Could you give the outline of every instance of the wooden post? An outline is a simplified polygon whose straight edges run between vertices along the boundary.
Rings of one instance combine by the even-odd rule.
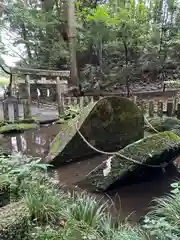
[[[163,117],[163,102],[162,101],[158,101],[158,107],[157,114],[159,117]]]
[[[37,88],[36,87],[37,95],[37,103],[38,109],[40,106],[40,96],[41,94],[39,89]]]
[[[71,97],[68,97],[68,101],[67,106],[69,107],[72,103],[71,99],[72,101]]]
[[[29,105],[28,100],[24,100],[23,103],[23,109],[24,115],[24,119],[28,119],[31,118],[31,114]]]
[[[85,96],[84,101],[85,106],[87,106],[89,103],[89,96]]]
[[[9,112],[8,103],[5,99],[5,102],[4,100],[2,104],[3,106],[3,111],[4,119],[5,121],[9,121]]]
[[[177,108],[177,119],[180,119],[180,103],[178,103]]]
[[[16,93],[16,94],[18,105],[20,103],[20,99],[19,90],[17,88]]]
[[[56,86],[57,90],[57,96],[58,110],[59,116],[64,113],[64,103],[62,93],[60,78],[58,77],[56,78],[57,82]]]
[[[14,122],[19,120],[19,108],[18,101],[14,101],[16,102],[13,102],[14,116]]]
[[[172,116],[173,110],[173,102],[169,102],[171,101],[167,102],[167,116],[170,117]]]
[[[29,75],[26,75],[25,81],[26,87],[27,96],[27,100],[26,105],[25,103],[26,109],[25,111],[28,115],[30,119],[31,117],[31,100],[30,85],[30,79]]]
[[[146,113],[145,104],[143,100],[140,102],[140,108],[142,112],[142,114],[145,114]]]
[[[173,98],[173,104],[172,115],[175,116],[176,110],[177,100],[177,96],[176,94]]]
[[[80,108],[82,109],[84,106],[84,97],[82,95],[80,98]]]
[[[92,104],[93,102],[94,104],[94,97],[93,96],[89,97],[92,99],[90,100]]]
[[[75,97],[74,96],[73,101],[74,106],[76,106],[78,102],[77,99],[77,97]]]
[[[154,115],[154,103],[155,102],[151,101],[149,103],[149,117],[153,117]]]
[[[133,96],[133,101],[136,105],[137,100],[137,96],[135,96],[137,95]]]
[[[16,77],[18,77],[14,74],[12,74],[12,87],[11,85],[12,91],[12,95],[15,95],[16,85]]]

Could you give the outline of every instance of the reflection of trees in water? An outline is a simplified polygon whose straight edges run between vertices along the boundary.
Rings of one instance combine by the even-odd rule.
[[[27,148],[27,145],[26,140],[23,135],[18,135],[14,137],[11,137],[11,147],[12,151],[20,152],[24,152],[22,153],[26,152]]]
[[[26,154],[30,154],[29,155],[42,157],[48,154],[49,153],[50,145],[52,141],[53,136],[49,134],[48,128],[46,129],[43,128],[38,131],[28,131],[21,134],[18,134],[15,136],[10,137],[9,146],[12,150],[13,151],[20,151]]]
[[[11,147],[12,151],[16,151],[17,153],[18,150],[16,137],[11,137]]]

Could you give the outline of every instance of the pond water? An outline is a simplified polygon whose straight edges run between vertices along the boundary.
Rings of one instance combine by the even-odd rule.
[[[161,170],[155,171],[149,170],[148,174],[148,178],[144,181],[135,181],[136,179],[133,180],[126,185],[122,186],[116,186],[116,188],[110,192],[102,194],[91,194],[96,196],[100,200],[103,196],[103,201],[108,201],[112,203],[111,211],[113,215],[118,216],[122,219],[127,218],[130,214],[129,220],[134,222],[139,221],[142,216],[148,211],[148,208],[152,199],[163,195],[169,192],[170,188],[170,184],[180,177],[180,173],[172,166],[163,174]],[[3,137],[4,141],[3,142],[4,147],[8,147],[13,151],[20,151],[25,154],[43,158],[47,156],[50,146],[50,144],[56,135],[60,130],[60,125],[54,125],[44,126],[37,130],[32,130],[24,132],[24,133],[7,135]],[[77,187],[77,183],[87,174],[99,164],[106,159],[106,156],[97,156],[90,159],[85,159],[82,161],[73,163],[63,166],[56,170],[55,177],[59,180],[61,184],[65,184],[69,189],[73,189]]]

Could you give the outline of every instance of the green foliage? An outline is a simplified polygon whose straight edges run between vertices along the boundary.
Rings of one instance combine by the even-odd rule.
[[[58,121],[56,121],[56,123],[61,124],[68,122],[70,119],[73,119],[78,116],[80,112],[80,108],[79,105],[75,105],[77,106],[69,106],[64,112],[64,114],[60,115],[60,117]]]
[[[81,81],[86,83],[87,87],[92,87],[94,77],[99,81],[101,86],[107,84],[120,83],[124,84],[128,80],[136,80],[142,76],[142,70],[150,70],[155,78],[158,70],[162,73],[162,80],[166,77],[165,69],[166,63],[171,62],[177,68],[180,54],[179,50],[180,22],[180,7],[178,1],[167,1],[166,8],[162,1],[156,0],[147,2],[146,0],[136,1],[132,0],[128,1],[119,0],[106,2],[102,0],[94,1],[75,0],[77,23],[77,46],[78,70],[81,71]],[[0,42],[0,49],[7,51],[12,55],[20,57],[20,64],[43,68],[69,68],[68,34],[67,17],[67,4],[65,0],[47,1],[45,5],[36,0],[23,2],[18,0],[12,1],[8,0],[5,4],[1,16],[2,25],[0,29],[3,35],[7,34],[9,39],[8,43]],[[83,73],[86,72],[89,65],[93,69],[88,77]],[[23,48],[20,55],[13,46]],[[161,78],[161,73],[158,77]]]
[[[57,239],[80,240],[87,239],[91,240],[96,239],[118,240],[120,235],[122,240],[127,240],[142,239],[142,234],[139,228],[129,226],[128,224],[122,225],[118,228],[114,225],[112,218],[105,212],[108,206],[107,203],[101,205],[100,202],[97,202],[94,197],[90,197],[84,193],[80,194],[77,193],[72,195],[70,193],[66,193],[56,187],[50,180],[46,174],[46,166],[41,165],[36,160],[34,163],[32,158],[27,158],[16,154],[13,156],[7,158],[7,165],[5,165],[5,158],[2,157],[0,167],[1,165],[1,171],[12,177],[10,181],[14,181],[15,176],[21,180],[16,183],[19,190],[19,202],[16,201],[4,207],[0,216],[1,225],[3,229],[0,228],[0,235],[2,231],[2,240],[10,239],[11,234],[14,239],[54,240]],[[24,171],[22,167],[24,165],[28,165],[24,168],[29,168],[29,171]],[[10,158],[14,158],[14,168],[13,165],[13,161],[10,161]],[[43,170],[42,172],[38,170],[39,168]]]
[[[66,240],[96,240],[151,240],[178,240],[180,237],[180,223],[179,219],[180,213],[180,184],[177,182],[172,184],[173,189],[169,195],[156,199],[150,211],[145,217],[141,227],[137,225],[132,226],[127,223],[121,223],[113,219],[107,212],[109,205],[98,201],[93,197],[88,196],[86,193],[66,193],[62,190],[56,187],[47,175],[47,165],[43,165],[39,161],[17,154],[8,157],[1,154],[0,163],[0,183],[5,182],[7,179],[1,176],[7,174],[6,176],[11,177],[11,182],[16,176],[22,180],[16,184],[21,188],[20,194],[21,200],[7,205],[1,209],[0,218],[0,237],[2,240],[11,239],[18,239],[27,240],[31,239],[38,240],[55,240],[59,239]],[[30,170],[23,171],[23,165],[27,165],[25,168]]]
[[[60,217],[62,209],[66,207],[67,203],[67,202],[64,198],[64,194],[58,194],[57,190],[50,184],[46,184],[42,185],[42,184],[37,182],[33,182],[28,184],[23,195],[24,195],[25,204],[26,204],[30,214],[34,220],[38,221],[42,223],[57,223],[59,217]]]
[[[177,130],[177,134],[180,127],[180,120],[176,119],[177,118],[167,117],[162,118],[158,117],[154,117],[156,118],[152,118],[148,120],[151,125],[158,131],[160,132],[172,130],[173,128],[173,131]],[[154,130],[148,125],[146,125],[145,128],[145,130],[149,132],[153,132]]]
[[[0,127],[0,133],[3,134],[13,132],[23,132],[30,129],[34,129],[38,128],[39,125],[34,123],[13,123],[11,124],[7,124]]]
[[[13,239],[20,240],[24,238],[29,229],[29,215],[26,207],[22,201],[19,202],[10,204],[2,208],[0,212],[0,239],[3,240],[8,240]]]
[[[5,77],[1,76],[0,77],[0,86],[7,86],[9,83],[9,79]]]
[[[151,211],[145,216],[144,222],[144,226],[143,226],[146,230],[150,232],[150,235],[155,237],[155,239],[164,240],[175,240],[180,238],[180,222],[179,218],[180,214],[180,197],[179,186],[179,182],[172,184],[173,189],[170,194],[164,197],[158,198],[154,200],[154,205],[155,206],[151,207]]]
[[[83,221],[90,226],[98,228],[102,221],[105,215],[105,211],[107,207],[107,205],[106,203],[102,204],[102,203],[96,201],[94,197],[87,196],[87,194],[81,193],[83,194],[74,195],[73,198],[73,203],[70,207],[70,213],[69,211],[70,216],[72,215],[74,219],[75,219],[78,221]]]

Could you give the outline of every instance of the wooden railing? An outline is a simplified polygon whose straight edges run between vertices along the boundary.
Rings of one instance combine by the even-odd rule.
[[[172,117],[176,117],[180,120],[180,99],[176,98],[177,97],[166,99],[168,100],[145,100],[139,99],[135,96],[134,96],[130,99],[135,103],[136,103],[141,110],[143,114],[144,114],[148,117],[152,117],[157,116],[161,117],[165,116]],[[61,97],[60,101],[54,104],[50,103],[37,104],[37,101],[35,104],[37,107],[46,109],[44,108],[54,109],[58,110],[58,113],[61,114],[70,106],[79,106],[81,109],[86,106],[91,102],[95,102],[102,98],[103,97],[91,96],[84,96],[80,97]],[[31,105],[29,105],[29,101],[27,99],[25,100],[19,100],[21,101],[16,100],[9,102],[8,100],[2,101],[2,109],[5,122],[6,121],[11,120],[9,116],[9,112],[11,111],[11,117],[13,114],[13,120],[17,120],[21,117],[27,118],[31,118],[32,114],[31,113]],[[20,112],[20,107],[21,109],[21,115]],[[23,115],[22,113],[23,110]]]
[[[131,97],[133,98],[129,98],[135,103],[136,103],[143,113],[144,114],[149,117],[160,116],[158,117],[169,116],[169,117],[176,116],[179,120],[180,118],[180,100],[176,97],[170,98],[166,100],[145,100],[139,99],[135,96]],[[88,103],[93,102],[95,102],[101,98],[103,98],[101,96],[97,97],[98,96],[84,96],[80,97],[62,97],[61,99],[61,103],[62,105],[60,110],[65,109],[69,106],[77,106],[77,105],[81,108],[85,107]],[[39,102],[39,106],[48,107],[52,107],[52,103],[46,103],[40,104]],[[54,106],[56,107],[59,105],[56,103],[54,103]]]

